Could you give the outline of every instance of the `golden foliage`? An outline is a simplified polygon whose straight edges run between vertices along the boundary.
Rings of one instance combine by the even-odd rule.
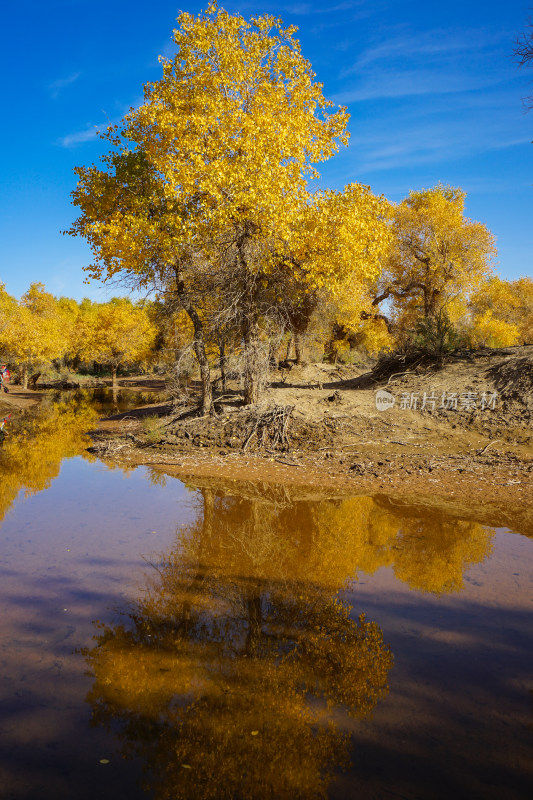
[[[324,191],[314,194],[302,209],[297,225],[288,237],[290,255],[300,268],[294,276],[303,282],[306,290],[323,289],[329,297],[345,303],[348,297],[352,306],[357,302],[359,313],[367,293],[369,282],[375,281],[380,276],[382,260],[392,239],[389,222],[391,206],[384,198],[373,195],[369,187],[354,183],[346,186],[343,192]]]
[[[79,351],[82,358],[95,360],[109,365],[115,375],[119,365],[125,365],[148,358],[156,335],[156,330],[144,309],[133,305],[131,301],[125,298],[116,298],[105,304],[94,304],[82,322],[83,330],[83,340]]]
[[[269,15],[253,18],[248,23],[243,17],[213,8],[204,15],[180,14],[174,37],[178,52],[174,59],[162,59],[163,79],[145,86],[145,103],[126,117],[124,136],[142,148],[151,164],[166,178],[165,196],[179,204],[184,239],[188,242],[207,239],[223,233],[238,220],[252,220],[262,231],[289,233],[291,221],[305,197],[306,176],[317,177],[313,164],[329,158],[347,138],[345,131],[347,116],[344,108],[334,113],[329,111],[333,104],[323,97],[321,84],[316,83],[310,64],[302,57],[298,41],[294,38],[295,28],[283,28],[280,20]]]
[[[487,310],[482,313],[474,317],[471,323],[467,328],[468,338],[473,346],[503,347],[519,343],[520,332],[516,324],[507,322],[494,316],[494,311]]]
[[[400,332],[413,329],[420,318],[432,316],[443,310],[456,298],[467,298],[490,273],[492,259],[496,252],[494,238],[483,224],[470,220],[464,216],[465,193],[461,189],[440,185],[432,189],[413,192],[394,209],[392,246],[376,291],[377,297],[392,299],[394,317]]]
[[[98,260],[89,271],[92,278],[108,277],[122,270],[144,284],[153,277],[154,264],[171,265],[181,253],[192,246],[217,261],[219,239],[227,239],[228,230],[246,222],[258,237],[287,241],[292,234],[301,207],[307,205],[306,176],[317,176],[313,164],[330,157],[347,138],[345,109],[329,113],[332,104],[324,98],[308,62],[302,56],[292,28],[282,29],[280,20],[267,15],[247,22],[240,16],[213,9],[200,17],[182,13],[173,37],[179,51],[173,60],[162,59],[163,78],[146,86],[144,104],[127,114],[119,128],[110,128],[105,136],[118,150],[104,158],[104,171],[93,167],[76,169],[79,181],[72,200],[83,212],[69,232],[86,236]]]
[[[0,332],[0,347],[9,354],[10,360],[15,361],[22,374],[23,385],[27,386],[27,378],[30,370],[43,364],[55,357],[61,357],[68,347],[68,330],[63,323],[62,315],[54,297],[45,291],[44,284],[34,282],[18,303],[6,299],[4,291],[3,303],[8,305],[5,321]]]
[[[0,283],[0,350],[2,354],[2,358],[5,362],[10,352],[9,347],[9,326],[11,321],[17,310],[17,303],[16,299],[7,293],[5,289],[5,284]]]
[[[526,277],[513,281],[504,280],[494,276],[483,282],[472,296],[469,304],[471,319],[466,331],[474,343],[496,347],[502,347],[515,344],[527,344],[533,342],[533,279]]]
[[[0,449],[0,519],[1,521],[21,490],[27,495],[41,491],[49,486],[51,482],[59,473],[62,459],[81,454],[90,441],[85,432],[94,424],[97,417],[89,402],[77,399],[73,399],[65,403],[54,403],[49,406],[45,405],[36,413],[8,426],[10,430]]]
[[[269,314],[288,326],[302,322],[314,304],[307,300],[317,292],[332,298],[348,293],[355,299],[363,294],[363,286],[377,278],[382,258],[390,238],[388,202],[371,194],[368,187],[350,183],[343,192],[309,191],[307,181],[318,176],[315,165],[333,155],[347,139],[345,109],[333,110],[294,36],[295,28],[283,28],[280,20],[268,15],[245,20],[212,6],[204,15],[181,14],[173,37],[178,50],[174,59],[162,59],[163,77],[145,87],[144,103],[104,135],[114,148],[103,160],[101,168],[93,166],[77,168],[78,186],[71,197],[81,213],[68,233],[85,236],[92,248],[96,261],[88,270],[90,278],[106,280],[119,273],[132,285],[151,287],[178,299],[195,325],[195,351],[202,368],[205,411],[209,411],[207,345],[216,343],[221,324],[233,344],[244,340],[246,353],[255,358],[260,326]],[[255,397],[253,369],[245,368],[245,397]]]

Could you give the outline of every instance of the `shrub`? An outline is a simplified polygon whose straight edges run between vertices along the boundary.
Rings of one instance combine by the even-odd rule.
[[[142,425],[145,437],[149,443],[154,444],[160,442],[163,437],[164,425],[161,419],[156,415],[149,415],[151,416],[144,417],[142,421]]]

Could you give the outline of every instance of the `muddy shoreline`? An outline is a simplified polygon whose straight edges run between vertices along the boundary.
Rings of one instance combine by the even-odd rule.
[[[168,400],[106,417],[91,434],[94,452],[103,459],[133,466],[143,464],[185,480],[285,485],[295,492],[304,488],[323,496],[385,494],[401,502],[432,504],[490,524],[503,524],[533,535],[532,489],[533,485],[533,345],[464,354],[441,367],[395,374],[376,382],[370,373],[355,367],[315,364],[293,368],[265,391],[260,407],[243,408],[237,386],[231,387],[217,404],[215,417],[197,417],[193,404],[177,408]],[[2,397],[2,409],[25,414],[47,393],[11,387],[10,394]],[[147,376],[121,379],[119,389],[162,392],[165,386],[163,379]],[[383,411],[376,406],[376,392],[383,389],[395,398],[393,406]]]
[[[464,518],[473,517],[488,524],[505,525],[533,535],[533,512],[530,508],[533,494],[533,346],[481,352],[449,362],[441,369],[394,376],[377,384],[368,375],[349,368],[315,364],[292,370],[288,381],[275,383],[266,391],[261,406],[248,410],[239,405],[237,389],[217,405],[217,417],[199,418],[186,409],[178,413],[168,405],[156,405],[109,417],[93,432],[95,451],[104,458],[124,463],[145,465],[187,479],[245,483],[252,482],[307,488],[323,495],[364,495],[383,493],[399,501],[445,508]],[[424,397],[442,398],[456,395],[457,408],[421,407]],[[384,389],[396,397],[395,406],[383,412],[376,407],[376,390]],[[145,417],[160,419],[160,428],[147,437]],[[263,430],[260,422],[268,417],[271,427]],[[407,399],[414,398],[416,407],[407,408]],[[273,408],[278,412],[272,428]],[[476,406],[466,407],[465,397]],[[283,440],[282,425],[288,434]]]

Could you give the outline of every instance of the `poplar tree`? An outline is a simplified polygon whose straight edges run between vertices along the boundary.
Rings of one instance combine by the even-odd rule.
[[[349,189],[346,200],[324,195],[320,201],[309,191],[308,180],[318,177],[315,165],[331,157],[347,139],[347,111],[326,100],[309,62],[302,55],[294,26],[283,28],[281,20],[269,15],[253,17],[249,21],[220,9],[213,2],[204,14],[181,13],[173,38],[177,51],[173,58],[161,58],[163,78],[145,86],[143,103],[102,136],[113,146],[99,166],[77,168],[78,182],[72,201],[82,212],[68,233],[86,237],[96,258],[87,271],[92,279],[120,278],[132,287],[153,287],[188,314],[194,330],[194,348],[202,378],[202,414],[211,412],[212,402],[206,326],[217,326],[217,315],[205,316],[206,297],[219,297],[224,319],[231,311],[244,357],[244,398],[247,403],[257,402],[259,391],[257,360],[262,315],[273,297],[266,291],[276,271],[276,286],[304,281],[301,292],[312,291],[325,284],[337,286],[349,263],[360,279],[377,276],[372,243],[383,235],[370,194]],[[361,257],[353,261],[353,247],[344,248],[340,258],[336,239],[327,234],[348,229],[336,220],[342,206],[353,224],[355,195],[362,200],[349,237]],[[321,221],[329,215],[329,222],[321,232]]]

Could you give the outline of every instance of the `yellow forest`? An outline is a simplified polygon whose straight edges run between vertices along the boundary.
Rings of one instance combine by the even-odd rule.
[[[525,277],[515,281],[505,281],[492,272],[486,252],[472,252],[471,240],[492,241],[484,226],[465,220],[462,214],[463,193],[439,187],[429,192],[414,193],[403,203],[390,209],[393,217],[387,251],[375,280],[359,283],[356,277],[337,294],[327,284],[318,289],[304,288],[300,299],[293,303],[284,295],[271,294],[258,318],[258,348],[264,370],[290,358],[297,363],[307,360],[352,363],[419,343],[431,344],[431,335],[442,338],[444,346],[478,348],[528,344],[533,341],[533,279]],[[105,371],[116,381],[118,370],[155,371],[165,374],[184,373],[186,377],[194,372],[193,354],[196,343],[193,323],[185,310],[166,295],[142,301],[119,296],[106,302],[55,297],[37,282],[18,301],[0,285],[0,353],[24,389],[32,379],[70,381],[77,375]],[[229,371],[242,372],[246,346],[240,325],[219,324],[225,308],[217,303],[216,295],[204,295],[199,302],[198,316],[201,321],[210,381]],[[431,227],[445,248],[459,247],[458,240],[462,232],[469,243],[453,262],[453,270],[443,257],[428,251],[429,269],[421,266],[414,248],[415,222],[422,239],[422,226]],[[266,271],[259,284],[267,296],[271,275]]]
[[[173,35],[178,54],[173,59],[161,57],[163,76],[144,87],[144,101],[100,135],[110,149],[98,165],[79,167],[72,202],[80,213],[66,233],[85,238],[93,251],[93,263],[85,268],[89,280],[108,281],[137,299],[114,298],[103,303],[52,297],[42,284],[32,284],[19,302],[0,289],[0,351],[26,388],[30,377],[52,367],[64,376],[95,364],[115,377],[120,367],[177,372],[200,370],[203,414],[211,412],[214,373],[224,381],[228,369],[241,379],[245,404],[257,402],[271,365],[286,359],[343,362],[415,344],[430,345],[441,352],[459,347],[505,346],[533,342],[533,280],[525,277],[515,281],[501,280],[495,272],[496,245],[490,230],[465,216],[465,191],[445,184],[413,191],[398,205],[373,194],[369,186],[351,182],[340,192],[321,187],[317,167],[348,143],[348,111],[325,98],[292,28],[268,14],[247,21],[212,4],[204,14],[181,13]]]

